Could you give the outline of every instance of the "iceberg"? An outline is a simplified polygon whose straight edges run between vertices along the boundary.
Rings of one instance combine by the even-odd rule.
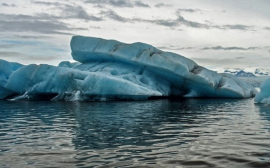
[[[255,97],[254,101],[258,103],[261,103],[270,104],[270,78],[268,79],[261,84],[260,89],[261,90]]]
[[[13,94],[13,91],[9,90],[10,89],[5,88],[5,86],[11,74],[18,69],[24,65],[18,63],[8,62],[4,60],[0,59],[0,99],[4,99]]]
[[[113,40],[108,40],[91,37],[73,36],[70,44],[73,58],[76,62],[63,61],[57,66],[48,65],[44,64],[38,65],[33,64],[25,66],[15,66],[12,68],[13,63],[6,62],[5,65],[10,64],[10,67],[3,69],[9,69],[8,73],[4,70],[0,69],[0,76],[6,76],[0,86],[0,99],[6,99],[7,97],[13,100],[55,100],[76,101],[95,100],[93,101],[116,100],[141,100],[158,97],[209,97],[232,98],[245,98],[254,97],[257,92],[252,86],[232,75],[226,74],[219,74],[203,67],[197,64],[192,60],[177,54],[160,50],[148,44],[140,43],[127,44]]]
[[[106,99],[106,96],[111,97],[119,97],[127,95],[134,96],[161,95],[160,93],[135,84],[126,80],[115,78],[112,76],[107,75],[103,73],[83,71],[70,68],[60,67],[56,67],[49,65],[36,65],[32,64],[21,68],[21,69],[13,73],[5,86],[7,89],[11,90],[19,95],[24,95],[17,98],[22,99],[27,99],[31,100],[40,99],[40,97],[49,98],[55,100],[65,100],[70,101],[77,97],[77,100],[86,100],[95,97],[95,99],[100,96],[100,99]],[[18,83],[21,85],[18,88]]]
[[[99,38],[76,36],[74,36],[71,41],[71,47],[73,59],[84,64],[94,62],[109,62],[112,64],[116,62],[127,65],[128,64],[137,67],[143,67],[143,70],[149,71],[170,84],[166,91],[170,91],[162,94],[164,96],[169,96],[174,95],[188,97],[216,97],[239,98],[253,97],[257,92],[253,87],[231,75],[223,74],[219,74],[215,72],[198,65],[193,61],[180,55],[174,53],[161,51],[150,45],[142,43],[125,44],[114,40],[106,40]]]

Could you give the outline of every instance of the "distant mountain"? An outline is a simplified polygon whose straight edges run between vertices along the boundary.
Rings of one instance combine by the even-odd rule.
[[[255,72],[256,75],[265,76],[269,76],[270,75],[270,71],[269,70],[261,69],[256,69]]]
[[[238,71],[225,70],[224,73],[228,73],[234,75],[236,75]]]
[[[228,73],[229,73],[238,77],[256,77],[256,75],[254,75],[254,74],[250,72],[246,72],[242,70],[238,71],[232,71],[226,70],[223,72]]]
[[[236,69],[238,70],[234,69],[227,69],[223,72],[225,73],[228,73],[234,75],[238,77],[249,77],[264,76],[270,76],[270,70],[268,69],[258,69],[258,68],[254,70],[244,70]]]
[[[242,70],[238,72],[237,72],[235,76],[240,77],[256,77],[256,75],[254,75],[254,74],[250,72],[246,72]]]

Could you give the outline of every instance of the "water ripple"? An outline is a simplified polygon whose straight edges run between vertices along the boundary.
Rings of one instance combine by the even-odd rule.
[[[247,168],[270,167],[270,106],[260,105],[254,105],[252,99],[239,100],[221,99],[188,99],[176,101],[164,100],[129,102],[13,102],[0,101],[0,167],[30,168],[39,167],[98,167],[102,168],[111,167],[148,167],[173,168],[177,167],[186,168]]]

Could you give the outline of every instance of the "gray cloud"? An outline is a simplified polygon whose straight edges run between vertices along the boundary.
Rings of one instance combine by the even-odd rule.
[[[197,28],[208,28],[210,27],[206,24],[204,24],[197,22],[186,20],[183,16],[179,15],[178,16],[176,19],[172,20],[173,19],[163,19],[149,20],[137,18],[132,19],[132,21],[145,22],[154,24],[168,27],[172,28],[183,25],[188,27]]]
[[[86,12],[81,6],[76,6],[66,5],[62,8],[63,12],[63,15],[67,15],[64,17],[82,19],[96,21],[103,21],[105,17],[106,18],[121,22],[142,22],[155,24],[172,28],[177,26],[184,25],[188,27],[199,28],[210,28],[210,26],[209,25],[187,20],[177,12],[177,18],[175,19],[161,19],[151,20],[140,18],[127,18],[122,16],[118,14],[115,11],[111,10],[104,11],[106,10],[104,10],[99,13],[100,17],[93,16],[89,16]],[[90,0],[93,1],[97,1],[95,0]],[[103,1],[104,0],[100,1],[103,2]],[[67,11],[66,13],[64,12]],[[46,16],[49,17],[51,16]]]
[[[240,30],[245,31],[254,29],[254,26],[250,26],[238,24],[232,25],[224,25],[218,26],[220,25],[214,25],[210,23],[206,24],[188,20],[184,18],[181,14],[181,11],[196,12],[202,11],[199,9],[178,9],[176,12],[177,18],[173,20],[172,19],[168,19],[146,20],[141,19],[141,21],[149,22],[152,23],[172,28],[177,26],[184,25],[188,27],[197,28],[204,28],[206,29],[213,28],[227,30],[225,29]],[[139,21],[138,18],[137,21]]]
[[[109,4],[112,6],[117,7],[133,7],[133,6],[130,1],[124,0],[109,0],[108,3]]]
[[[88,13],[82,6],[74,4],[71,5],[69,4],[57,2],[50,2],[36,1],[32,1],[32,3],[40,5],[53,6],[57,7],[56,8],[61,10],[61,15],[59,16],[53,16],[43,13],[43,14],[42,18],[47,17],[47,19],[53,17],[56,19],[82,19],[88,21],[100,21],[104,20],[100,17],[88,14]],[[41,16],[40,13],[39,15]]]
[[[180,26],[185,26],[195,28],[202,28],[206,29],[213,28],[225,30],[229,29],[236,30],[240,30],[244,31],[249,30],[253,28],[253,26],[241,25],[242,24],[228,25],[214,25],[211,23],[201,23],[185,19],[181,14],[181,12],[200,12],[200,9],[192,9],[182,8],[178,9],[175,13],[177,17],[176,19],[160,19],[152,20],[140,18],[127,18],[122,16],[118,14],[112,10],[102,11],[97,15],[91,15],[87,13],[85,9],[82,6],[76,5],[63,4],[57,7],[62,11],[60,16],[54,16],[55,19],[82,19],[86,21],[104,21],[104,17],[117,21],[122,22],[141,22],[150,23],[158,25],[165,26],[170,28],[174,28]],[[120,0],[86,0],[85,2],[94,4],[99,5],[108,5],[120,7],[132,7],[136,6],[145,7],[149,7],[149,5],[145,4],[140,1]],[[47,2],[37,1],[37,3],[48,5],[57,5],[51,2]],[[42,18],[49,20],[53,16],[48,15],[43,14]],[[158,3],[160,4],[155,4],[158,6],[167,5],[162,3]],[[27,17],[22,15],[18,17]]]
[[[100,17],[95,16],[91,15],[89,15],[83,7],[78,5],[69,5],[68,4],[64,5],[61,9],[62,9],[62,18],[65,19],[70,18],[81,19],[91,21],[100,21],[104,20]]]
[[[95,29],[101,29],[101,27],[95,26],[91,26],[88,28]]]
[[[191,9],[181,8],[183,9],[178,9],[177,12],[188,12],[192,13],[197,12],[201,12],[201,10],[199,9]]]
[[[253,26],[239,25],[240,24],[232,25],[225,25],[221,26],[217,25],[214,25],[211,23],[206,24],[188,20],[186,19],[181,15],[179,10],[176,11],[177,18],[175,19],[161,19],[151,20],[140,18],[126,18],[119,15],[114,11],[112,10],[108,10],[110,11],[104,11],[100,12],[101,15],[116,21],[125,22],[141,22],[150,23],[158,25],[165,26],[171,28],[175,28],[175,27],[183,25],[188,27],[197,28],[201,28],[208,29],[212,28],[225,30],[227,29],[240,30],[244,31],[246,30],[250,30],[251,28],[255,28]],[[199,11],[201,10],[197,9],[195,10]]]
[[[217,46],[213,47],[207,47],[200,49],[203,50],[230,50],[228,51],[233,50],[252,50],[261,49],[258,47],[250,47],[246,48],[240,47],[228,47]]]
[[[87,13],[83,7],[76,5],[63,4],[56,7],[60,10],[62,14],[57,16],[44,13],[39,13],[32,15],[26,15],[18,14],[20,15],[10,14],[6,14],[0,13],[0,32],[32,32],[48,34],[53,34],[74,35],[69,31],[78,30],[88,30],[88,28],[75,27],[66,23],[65,23],[60,20],[75,19],[82,19],[88,21],[99,21],[104,20],[100,17],[94,16]],[[58,5],[58,3],[50,3],[38,1],[39,2],[35,2],[39,4],[50,5]]]
[[[143,3],[140,1],[135,1],[135,6],[140,7],[144,7],[148,8],[151,7],[147,4]]]
[[[111,10],[107,11],[101,11],[100,14],[113,20],[121,22],[130,22],[130,19],[125,18],[119,15],[115,12]]]
[[[13,37],[17,38],[26,39],[43,39],[54,38],[56,37],[48,36],[36,36],[22,35],[14,35]]]
[[[158,3],[154,6],[158,8],[163,7],[171,7],[173,5],[170,4]]]
[[[0,22],[3,21],[18,20],[31,20],[35,17],[29,15],[25,15],[19,14],[18,15],[12,14],[6,14],[0,13]],[[40,19],[39,17],[38,19]]]
[[[154,23],[155,23],[155,24],[169,27],[173,27],[177,26],[184,25],[188,27],[199,28],[209,28],[209,26],[205,24],[202,24],[197,22],[186,20],[183,16],[179,15],[178,14],[178,18],[174,20],[158,20],[148,21]]]
[[[177,17],[176,19],[165,19],[149,20],[140,20],[143,21],[156,24],[159,25],[160,25],[172,28],[175,27],[182,25],[189,27],[196,28],[206,28],[206,29],[210,28],[210,26],[206,24],[198,23],[200,22],[190,21],[184,18],[181,14],[179,10],[178,10],[174,13],[176,13]]]
[[[195,28],[202,28],[207,29],[211,28],[224,29],[230,29],[247,30],[253,26],[237,25],[230,25],[218,26],[210,24],[206,24],[188,20],[183,17],[180,13],[180,9],[176,11],[176,19],[157,19],[153,20],[140,18],[127,18],[122,16],[118,14],[112,10],[102,11],[97,15],[92,15],[87,12],[83,7],[79,5],[62,4],[56,8],[60,10],[60,15],[52,15],[44,13],[39,13],[31,16],[29,15],[2,14],[0,12],[0,30],[3,32],[9,31],[20,32],[35,32],[47,34],[59,34],[74,35],[68,32],[74,30],[88,30],[88,28],[77,28],[62,22],[62,20],[73,19],[79,19],[87,21],[93,21],[97,22],[100,21],[104,21],[104,18],[108,18],[115,21],[122,22],[141,22],[164,26],[168,27],[172,29],[179,26],[183,26]],[[129,3],[131,3],[130,1],[118,0],[87,0],[96,3],[109,3],[112,5],[121,4],[125,6]],[[37,1],[36,3],[40,4],[49,5],[56,5],[59,3]],[[147,4],[144,4],[139,1],[134,1],[132,5],[139,4],[147,6]]]
[[[51,2],[37,1],[32,1],[32,3],[40,5],[54,6],[58,6],[62,5],[62,3],[56,2]]]
[[[23,54],[18,52],[2,51],[0,51],[0,56],[3,57],[12,57],[23,56]]]
[[[235,59],[246,59],[243,57],[235,57]]]
[[[254,28],[254,26],[250,26],[238,24],[234,24],[236,25],[225,25],[218,28],[223,29],[227,29],[242,30],[250,30]]]
[[[81,28],[76,28],[72,27],[67,24],[64,23],[57,20],[56,21],[56,17],[50,17],[50,15],[45,14],[41,14],[34,16],[24,15],[4,14],[0,14],[0,31],[5,32],[11,31],[16,32],[33,32],[49,34],[58,34],[73,35],[70,33],[63,32],[61,31],[79,30],[83,29]]]
[[[8,7],[16,7],[16,5],[14,4],[1,3],[1,6]]]
[[[131,2],[130,0],[87,0],[84,2],[97,5],[100,7],[102,7],[102,5],[109,5],[115,7],[125,7],[129,8],[136,7],[150,7],[149,5],[144,3],[140,1]]]
[[[188,27],[197,28],[202,28],[207,29],[212,28],[225,30],[229,29],[236,30],[240,30],[244,31],[253,29],[254,27],[255,26],[239,25],[241,24],[231,25],[221,25],[223,26],[216,25],[212,25],[212,23],[210,23],[206,24],[188,20],[184,18],[181,14],[179,8],[176,12],[177,18],[175,19],[162,19],[150,20],[139,18],[135,18],[131,19],[123,17],[119,15],[115,12],[111,10],[106,12],[102,12],[102,14],[114,20],[122,22],[143,22],[150,23],[154,24],[168,27],[172,28],[183,25]],[[201,11],[198,9],[193,9],[196,11]],[[190,9],[186,9],[184,10],[188,10]]]
[[[34,3],[48,5],[61,5],[56,7],[60,10],[61,14],[57,16],[56,15],[52,15],[45,13],[38,13],[34,15],[24,15],[18,14],[20,15],[10,14],[0,14],[0,30],[3,32],[9,31],[18,32],[34,32],[48,34],[53,34],[74,35],[69,31],[76,30],[88,30],[88,28],[75,27],[66,23],[62,22],[62,20],[73,19],[81,19],[87,21],[102,21],[103,18],[96,16],[91,15],[87,13],[85,9],[81,6],[77,5],[62,4],[58,3],[38,1]]]
[[[176,20],[165,20],[162,19],[158,20],[144,20],[147,22],[154,23],[155,24],[164,26],[169,27],[175,27],[179,25],[179,22]]]
[[[240,24],[234,25],[226,25],[222,26],[207,24],[197,22],[188,20],[183,17],[180,13],[178,9],[176,12],[177,18],[175,19],[161,19],[151,20],[139,18],[133,18],[131,19],[123,17],[119,15],[114,11],[112,10],[108,10],[110,11],[102,11],[101,14],[102,15],[116,21],[125,22],[143,22],[150,23],[154,24],[168,27],[172,28],[183,25],[188,27],[197,28],[202,28],[206,29],[213,28],[226,30],[224,29],[250,30],[248,29],[253,28],[253,26],[239,25]]]
[[[270,30],[270,27],[264,27],[265,30]]]
[[[0,44],[0,49],[7,49],[12,48],[18,46],[14,44]]]
[[[205,24],[203,24],[196,22],[186,20],[184,17],[180,16],[179,15],[176,21],[178,21],[178,22],[183,24],[189,27],[202,28],[209,28],[209,26]]]
[[[60,22],[39,21],[0,21],[0,30],[3,31],[25,32],[35,32],[49,34],[59,34],[72,35],[71,33],[59,32],[63,30],[69,31],[67,30],[76,30],[73,28],[71,28],[64,24]]]

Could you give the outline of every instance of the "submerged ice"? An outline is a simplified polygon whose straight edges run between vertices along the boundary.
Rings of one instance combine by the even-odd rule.
[[[189,59],[174,53],[162,51],[150,45],[142,43],[125,44],[114,40],[106,40],[99,38],[74,36],[71,41],[72,58],[78,62],[72,63],[65,61],[61,62],[58,66],[44,65],[46,64],[37,65],[33,64],[25,66],[18,64],[2,61],[4,66],[0,70],[0,99],[10,98],[16,100],[24,99],[31,100],[43,99],[54,100],[65,100],[69,101],[76,100],[100,100],[123,99],[147,99],[151,97],[177,96],[182,97],[213,97],[236,98],[246,98],[255,96],[256,90],[250,85],[231,75],[225,74],[219,74],[200,66],[193,61]]]

